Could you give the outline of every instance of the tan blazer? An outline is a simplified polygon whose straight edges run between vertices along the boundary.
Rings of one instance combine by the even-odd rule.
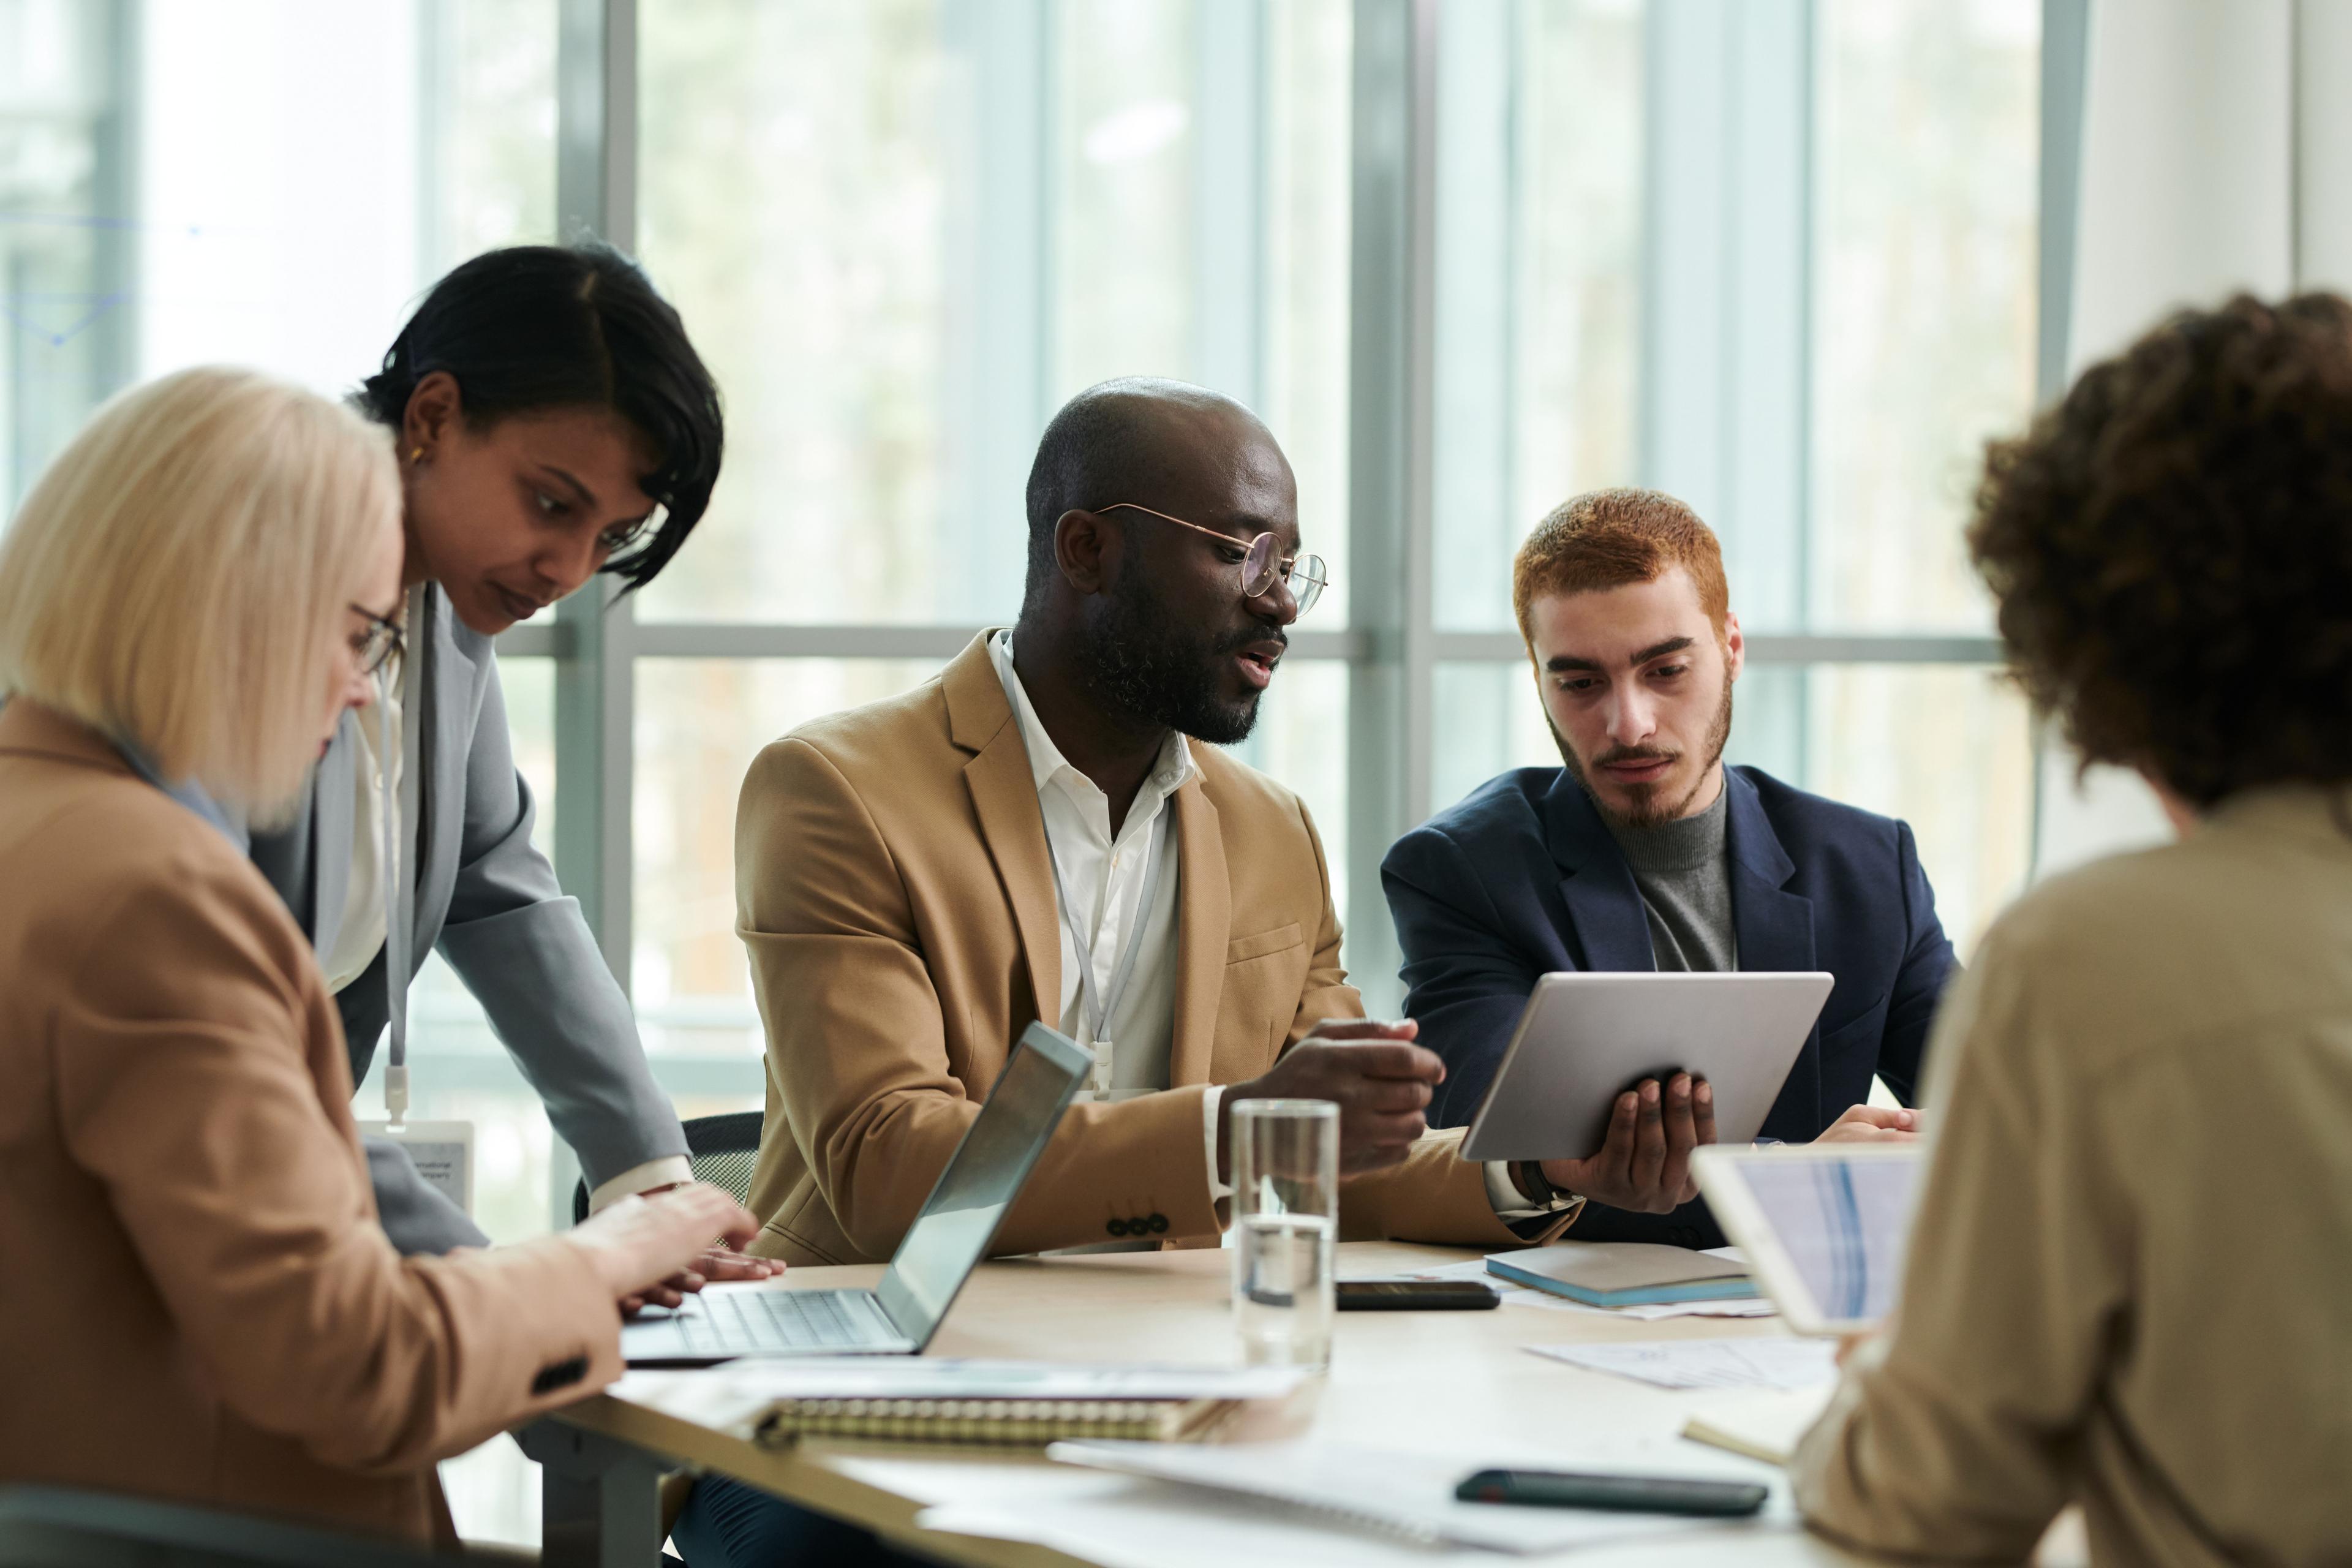
[[[813,1265],[877,1260],[891,1255],[1042,999],[1060,995],[1060,950],[1048,850],[1031,765],[982,635],[933,679],[903,696],[808,724],[762,751],[743,785],[737,826],[738,913],[767,1037],[767,1125],[750,1196],[766,1228],[752,1249]],[[1168,1092],[1073,1107],[996,1238],[999,1253],[1026,1253],[1152,1233],[1172,1242],[1216,1236],[1202,1128],[1206,1087],[1254,1079],[1320,1019],[1363,1016],[1339,963],[1340,937],[1320,844],[1297,796],[1209,746],[1193,748],[1200,773],[1172,797],[1180,837],[1177,986]],[[1494,1217],[1479,1166],[1456,1159],[1457,1133],[1427,1137],[1402,1167],[1350,1181],[1343,1194],[1342,1232],[1506,1247],[1526,1243]]]
[[[2352,841],[2316,791],[2284,790],[2230,801],[2184,843],[2100,863],[2041,887],[1999,921],[1937,1022],[1927,1101],[1938,1125],[1892,1338],[1865,1353],[1794,1467],[1798,1500],[1821,1529],[1866,1547],[1924,1557],[2021,1561],[2062,1503],[2083,1503],[2095,1562],[2181,1564],[2352,1563]]]
[[[0,1480],[84,1485],[421,1539],[450,1533],[432,1463],[618,1376],[617,1314],[577,1250],[557,1239],[442,1258],[397,1257],[378,1225],[349,1105],[352,1092],[341,1026],[309,944],[261,876],[212,826],[134,774],[110,745],[85,728],[20,698],[0,710]]]

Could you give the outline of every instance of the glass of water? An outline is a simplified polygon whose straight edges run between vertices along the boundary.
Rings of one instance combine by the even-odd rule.
[[[1334,1273],[1339,1192],[1339,1106],[1328,1100],[1245,1100],[1233,1107],[1232,1137],[1234,1299],[1236,1323],[1246,1363],[1328,1367],[1334,1310]]]

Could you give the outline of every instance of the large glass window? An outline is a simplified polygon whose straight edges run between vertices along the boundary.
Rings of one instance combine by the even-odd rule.
[[[1963,947],[2026,875],[2032,773],[2021,704],[1985,688],[1990,640],[1926,637],[1986,629],[1986,599],[1967,563],[1959,534],[1984,437],[2026,416],[2033,381],[2039,7],[2030,0],[1842,0],[1809,6],[1768,0],[1717,13],[1626,0],[1515,0],[1442,12],[1433,619],[1457,656],[1483,650],[1496,661],[1438,665],[1431,805],[1443,807],[1504,767],[1558,763],[1526,666],[1500,661],[1518,645],[1509,606],[1509,560],[1520,538],[1560,500],[1606,484],[1649,484],[1688,500],[1717,530],[1752,653],[1731,754],[1824,794],[1909,817]],[[1923,638],[1903,665],[1840,664],[1840,633]],[[1966,723],[1925,725],[1928,712],[1967,714]]]
[[[134,342],[130,265],[134,236],[122,198],[130,156],[121,9],[92,0],[0,0],[0,517],[8,512],[43,465],[66,442],[89,409],[122,382]]]
[[[2034,0],[1828,0],[1821,8],[1812,440],[1811,620],[1828,628],[1981,630],[1990,625],[1990,605],[1965,557],[1960,531],[1988,436],[2016,427],[2032,405],[2034,369],[2040,5]]]
[[[851,7],[803,0],[645,0],[640,21],[642,253],[719,371],[738,437],[702,535],[639,605],[646,619],[972,625],[1012,617],[1021,598],[1026,468],[1044,422],[1068,395],[1115,374],[1172,375],[1218,387],[1261,409],[1300,468],[1303,517],[1314,549],[1344,563],[1349,11],[1342,0],[1258,6],[1157,0],[1048,5],[1033,0],[887,0]],[[1344,618],[1344,571],[1317,624]]]

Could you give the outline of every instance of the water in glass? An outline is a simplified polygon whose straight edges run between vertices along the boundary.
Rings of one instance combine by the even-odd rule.
[[[1237,1225],[1234,1249],[1236,1324],[1247,1364],[1328,1365],[1335,1293],[1333,1286],[1335,1226],[1329,1219],[1315,1215],[1276,1214],[1250,1216]]]
[[[1232,1126],[1234,1318],[1245,1361],[1252,1364],[1328,1365],[1334,1306],[1334,1255],[1338,1214],[1338,1107],[1329,1101],[1253,1100],[1235,1104]]]

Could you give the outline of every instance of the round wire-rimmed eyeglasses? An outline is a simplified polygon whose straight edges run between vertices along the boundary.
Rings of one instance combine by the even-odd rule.
[[[404,634],[397,622],[378,615],[356,604],[350,604],[348,609],[362,617],[368,625],[365,634],[353,647],[363,675],[373,677],[382,671],[404,642]]]
[[[1240,566],[1244,598],[1257,598],[1270,592],[1278,582],[1286,586],[1295,599],[1297,616],[1304,616],[1318,599],[1328,582],[1328,567],[1320,556],[1309,553],[1285,560],[1279,556],[1280,542],[1272,532],[1261,532],[1246,542],[1223,531],[1204,526],[1135,503],[1116,502],[1092,510],[1134,510],[1218,539],[1228,545],[1245,549]]]

